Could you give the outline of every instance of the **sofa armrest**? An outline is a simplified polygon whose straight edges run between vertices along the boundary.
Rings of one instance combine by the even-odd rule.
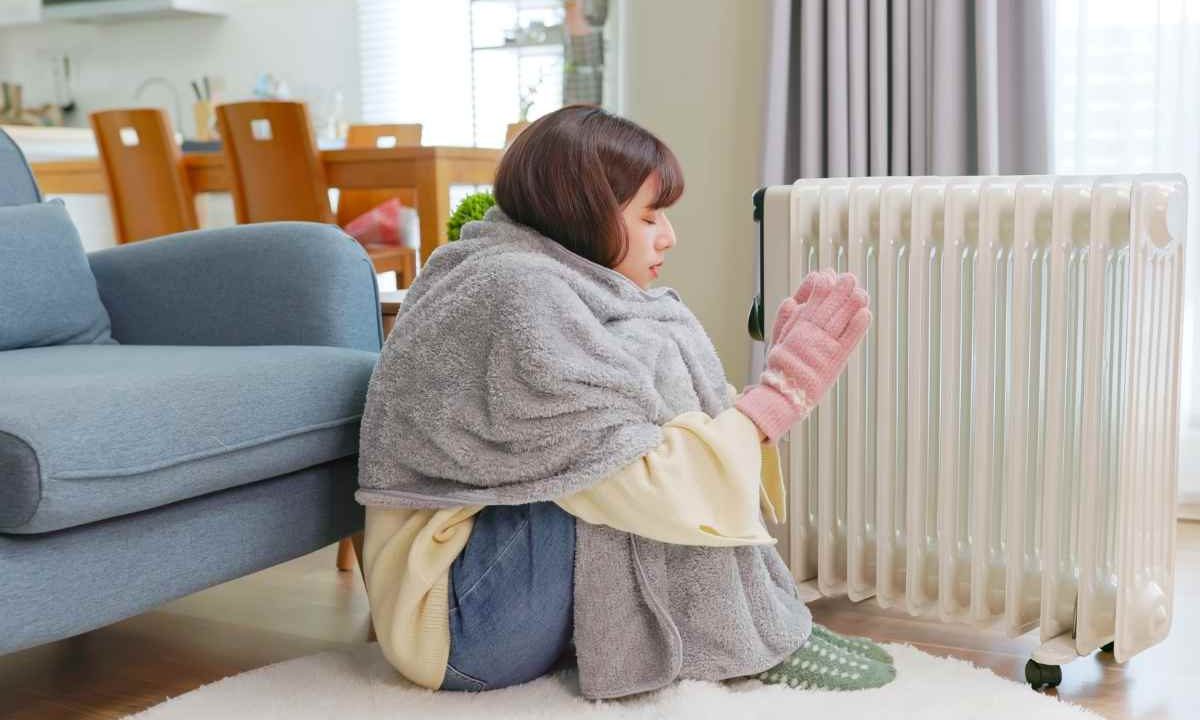
[[[320,345],[379,351],[383,340],[376,280],[371,262],[361,245],[332,225],[296,222],[275,222],[181,233],[90,253],[89,258],[101,298],[111,317],[113,337],[120,343],[147,345]]]

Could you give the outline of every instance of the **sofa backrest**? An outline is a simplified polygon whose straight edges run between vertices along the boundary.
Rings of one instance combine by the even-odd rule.
[[[22,205],[41,201],[42,197],[28,164],[21,150],[7,133],[0,128],[0,206]]]

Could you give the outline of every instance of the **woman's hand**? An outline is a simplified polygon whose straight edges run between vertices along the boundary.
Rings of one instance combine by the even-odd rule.
[[[797,420],[807,415],[844,369],[849,355],[861,340],[870,323],[869,297],[849,272],[837,276],[831,268],[808,274],[794,295],[784,300],[777,313],[772,334],[772,345],[759,384],[749,387],[736,402],[736,406],[755,423],[768,441],[774,442]]]

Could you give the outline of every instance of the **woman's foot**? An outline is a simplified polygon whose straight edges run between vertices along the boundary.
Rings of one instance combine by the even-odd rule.
[[[894,660],[882,647],[868,639],[861,637],[840,635],[817,623],[813,623],[813,636],[821,639],[830,644],[866,658],[894,666]]]
[[[861,690],[880,687],[892,681],[897,676],[894,666],[864,657],[832,644],[813,634],[804,645],[778,665],[756,676],[761,681],[768,684],[781,684],[800,689],[837,690]]]

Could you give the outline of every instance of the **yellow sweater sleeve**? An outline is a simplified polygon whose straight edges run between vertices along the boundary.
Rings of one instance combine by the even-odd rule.
[[[762,513],[775,522],[782,522],[784,499],[776,448],[760,443],[756,425],[734,407],[713,417],[701,412],[682,413],[664,426],[661,445],[594,486],[554,501],[563,509],[586,522],[604,525],[666,543],[725,547],[776,542],[762,523]]]

